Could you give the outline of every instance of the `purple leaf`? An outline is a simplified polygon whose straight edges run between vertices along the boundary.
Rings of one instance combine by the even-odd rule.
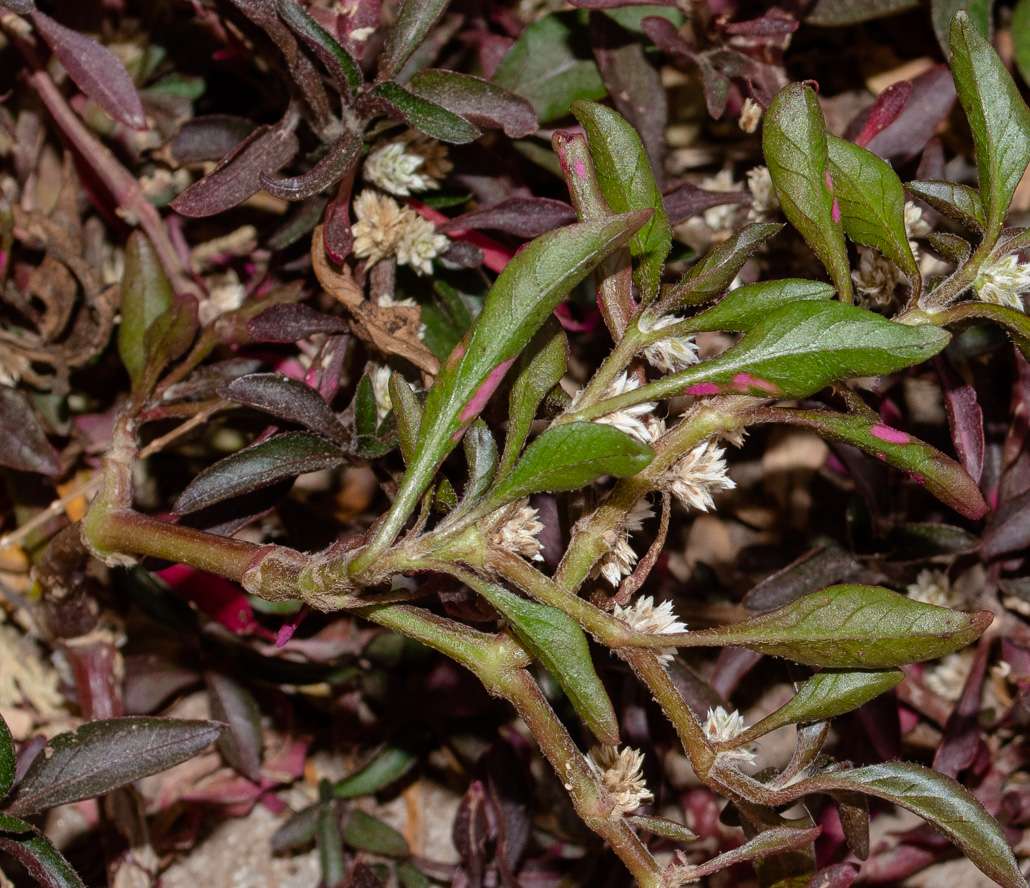
[[[0,465],[24,471],[33,472],[55,477],[61,474],[62,470],[57,451],[50,445],[44,428],[25,394],[5,385],[0,385]]]
[[[260,174],[259,179],[262,187],[270,194],[283,200],[291,201],[304,200],[337,183],[351,172],[360,156],[363,140],[359,134],[348,133],[336,140],[330,147],[328,151],[311,170],[301,175],[284,179],[274,179],[264,173]]]
[[[804,888],[849,888],[855,880],[858,872],[854,867],[847,864],[836,864],[825,868],[816,873]]]
[[[767,14],[759,18],[747,21],[727,23],[721,27],[728,34],[756,38],[783,38],[792,35],[797,29],[799,24],[797,20],[790,18],[784,13],[778,14]]]
[[[458,72],[435,69],[423,69],[412,77],[408,87],[416,94],[460,116],[471,123],[481,127],[500,128],[511,138],[522,138],[535,132],[538,128],[537,117],[532,105],[519,95],[487,80]]]
[[[209,174],[189,187],[171,203],[171,208],[185,216],[198,217],[214,215],[237,205],[254,195],[261,187],[261,176],[276,171],[290,161],[297,152],[299,143],[292,131],[297,121],[296,115],[290,113],[274,127],[262,126],[256,130]]]
[[[299,424],[311,431],[344,446],[349,438],[346,430],[318,392],[307,384],[276,373],[261,373],[246,376],[236,379],[219,390],[220,395],[228,399],[260,410],[282,419]]]
[[[2,6],[20,15],[29,15],[36,9],[35,4],[30,0],[3,0]]]
[[[349,330],[349,324],[345,319],[325,314],[303,304],[279,304],[270,307],[253,318],[247,324],[247,332],[254,341],[273,343],[293,343],[319,333],[341,333]]]
[[[44,888],[84,888],[83,883],[67,861],[47,838],[33,829],[29,834],[11,834],[7,829],[0,836],[0,850],[9,854],[21,863],[35,882]]]
[[[897,164],[918,155],[934,135],[940,124],[948,115],[957,95],[949,69],[944,65],[939,65],[911,80],[912,91],[908,101],[893,122],[871,138],[864,147],[883,158]]]
[[[339,466],[344,460],[344,454],[339,447],[319,437],[305,433],[298,432],[279,435],[252,445],[219,461],[196,476],[176,502],[174,512],[179,515],[188,514],[239,495],[252,492],[298,475]]]
[[[141,102],[131,78],[122,63],[111,51],[90,38],[62,25],[38,10],[33,10],[28,14],[39,33],[51,48],[60,63],[77,86],[115,119],[136,130],[144,130],[148,127]]]
[[[20,816],[39,812],[48,808],[100,795],[131,782],[167,769],[196,755],[216,740],[224,727],[216,722],[144,717],[129,717],[87,723],[74,731],[61,733],[47,743],[29,767],[8,810]]]
[[[911,81],[900,81],[889,86],[878,95],[870,108],[856,117],[849,126],[845,139],[865,148],[871,140],[881,131],[895,122],[912,96],[913,89]],[[858,132],[853,133],[857,128]]]
[[[228,730],[222,733],[217,742],[219,750],[230,765],[253,782],[260,782],[263,739],[260,711],[254,698],[246,688],[224,675],[210,671],[205,674],[205,681],[208,687],[211,714],[214,718],[227,724]]]
[[[576,211],[566,202],[547,198],[529,197],[513,197],[491,206],[461,215],[438,225],[436,230],[443,232],[471,229],[484,229],[497,230],[527,238],[532,238],[551,230],[576,222]]]
[[[725,192],[707,191],[689,183],[683,184],[664,194],[663,200],[671,225],[675,226],[713,207],[734,203],[744,205],[751,202],[751,196],[744,192]]]
[[[983,471],[985,445],[983,413],[978,402],[975,388],[960,375],[947,355],[941,354],[935,361],[944,393],[952,439],[962,465],[975,482],[979,482]]]
[[[973,764],[983,744],[979,721],[981,700],[988,659],[992,645],[990,641],[981,640],[977,649],[976,658],[965,683],[961,697],[945,725],[944,735],[933,760],[934,769],[950,777],[957,778],[959,773]]]
[[[997,510],[989,527],[983,536],[980,548],[980,556],[986,560],[991,560],[1000,556],[1019,551],[1030,546],[1030,490],[1024,492],[1008,500]]]
[[[465,144],[473,141],[481,135],[480,130],[461,116],[393,82],[381,82],[366,92],[359,103],[359,110],[363,113],[381,113],[403,122],[440,141],[455,144]]]
[[[230,154],[253,133],[257,125],[248,119],[231,115],[208,115],[194,118],[185,122],[173,138],[171,145],[171,152],[176,161],[181,164],[189,164],[215,160],[220,160]]]

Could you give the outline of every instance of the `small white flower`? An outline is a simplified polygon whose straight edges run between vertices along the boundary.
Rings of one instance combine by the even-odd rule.
[[[984,269],[972,286],[981,301],[1010,307],[1020,311],[1025,311],[1022,295],[1030,290],[1030,263],[1020,263],[1017,256],[1013,254],[1005,257]]]
[[[746,175],[748,189],[752,196],[753,201],[748,216],[752,219],[765,217],[779,212],[780,204],[767,166],[757,166],[748,171]]]
[[[949,578],[943,571],[924,569],[918,575],[915,583],[907,586],[908,597],[921,603],[954,609],[958,608],[964,603],[960,596],[953,591]]]
[[[692,336],[677,336],[660,340],[645,348],[643,354],[647,361],[655,367],[667,373],[675,373],[699,362],[698,347]],[[653,315],[645,313],[641,318],[638,327],[644,334],[667,328],[679,323],[681,319],[673,315],[655,318]]]
[[[377,304],[382,308],[405,307],[418,307],[418,303],[414,299],[410,298],[396,299],[391,293],[383,292],[377,296]]]
[[[207,298],[203,299],[198,306],[198,319],[201,325],[205,326],[211,323],[221,316],[237,309],[242,305],[246,295],[246,290],[234,270],[229,269],[223,273],[209,276],[206,280],[208,291]]]
[[[885,307],[891,302],[899,285],[907,285],[907,279],[901,270],[875,249],[859,245],[859,267],[850,274],[857,290],[871,307]]]
[[[612,426],[646,444],[650,444],[654,439],[652,435],[655,427],[649,426],[646,420],[658,405],[654,402],[644,402],[617,410],[595,419],[594,421]],[[636,377],[630,377],[624,370],[606,390],[601,400],[608,400],[639,388],[641,384]],[[571,406],[574,410],[576,402],[575,397]]]
[[[706,227],[713,232],[717,232],[734,229],[739,209],[739,203],[728,203],[724,205],[708,208],[702,215]],[[700,187],[709,191],[736,192],[743,190],[743,183],[735,182],[731,169],[723,169],[713,177],[706,178],[701,181]]]
[[[601,746],[591,750],[587,759],[590,768],[613,799],[615,806],[611,817],[631,813],[642,805],[653,801],[653,795],[648,789],[642,774],[643,753],[628,747],[624,748],[621,752],[614,746]]]
[[[659,483],[676,497],[685,508],[706,511],[714,508],[713,492],[732,489],[737,485],[728,477],[724,449],[713,439],[694,446],[661,476]]]
[[[353,209],[357,220],[351,228],[354,239],[353,253],[357,258],[366,258],[368,267],[393,254],[402,236],[406,231],[409,217],[414,215],[409,209],[401,207],[395,200],[372,189],[365,189],[353,200]]]
[[[939,663],[926,669],[924,673],[924,682],[935,694],[949,701],[957,701],[961,696],[972,667],[973,661],[973,654],[964,651],[950,654],[941,659]]]
[[[592,571],[591,576],[602,575],[616,589],[620,584],[622,577],[631,574],[638,560],[638,556],[629,543],[629,536],[642,528],[644,522],[655,515],[646,497],[642,497],[627,515],[620,530],[608,542],[608,550]]]
[[[389,383],[392,373],[391,367],[381,366],[374,369],[370,375],[377,413],[377,423],[380,423],[393,408],[392,399],[389,387]]]
[[[744,732],[748,728],[738,710],[728,713],[721,705],[708,710],[704,731],[709,740],[716,743],[730,742]],[[753,764],[755,760],[755,754],[747,745],[723,752],[719,754],[728,759],[737,761],[743,764]]]
[[[433,223],[416,214],[412,214],[396,247],[397,262],[401,265],[410,265],[418,274],[429,273],[432,269],[432,261],[448,248],[449,240],[445,235],[437,234]]]
[[[904,223],[907,237],[910,241],[919,238],[924,237],[932,231],[932,227],[923,217],[923,209],[912,201],[906,201],[904,205]]]
[[[376,145],[370,152],[364,163],[363,172],[365,178],[383,190],[395,195],[407,196],[411,193],[440,188],[439,182],[453,167],[447,158],[445,146],[421,134],[409,133],[398,139]]]
[[[750,134],[755,132],[761,119],[763,112],[762,106],[756,102],[751,97],[747,97],[744,102],[741,109],[738,120],[738,124],[741,130]]]
[[[523,499],[494,513],[488,520],[493,528],[490,533],[490,545],[496,548],[514,552],[522,557],[535,561],[543,561],[542,546],[537,537],[544,528],[538,517],[538,510],[528,505],[528,499]]]
[[[672,609],[672,603],[668,600],[655,607],[652,596],[646,596],[639,599],[633,604],[625,608],[619,605],[614,608],[613,615],[640,633],[651,635],[673,634],[686,632],[688,628],[686,624],[678,620]],[[663,663],[671,661],[676,652],[676,648],[653,649]]]
[[[35,644],[12,626],[7,625],[2,611],[0,611],[0,663],[4,664],[0,672],[0,708],[14,708],[26,704],[45,720],[62,713],[63,698],[58,690],[59,676],[53,667],[45,660]]]

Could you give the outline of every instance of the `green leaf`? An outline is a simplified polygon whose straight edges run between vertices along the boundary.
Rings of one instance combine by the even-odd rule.
[[[464,502],[469,503],[475,502],[487,489],[493,479],[498,460],[498,452],[496,444],[486,424],[481,419],[477,419],[463,437],[463,446],[469,473],[469,478],[462,497]]]
[[[634,231],[650,217],[646,210],[597,221],[577,224],[542,235],[520,250],[497,279],[473,327],[444,364],[427,396],[417,449],[386,520],[381,525],[374,540],[351,564],[351,572],[363,570],[392,542],[436,474],[436,469],[477,416],[505,376],[510,365],[548,318],[561,299],[607,255],[627,242]]]
[[[386,42],[378,61],[378,79],[387,80],[398,74],[405,64],[446,10],[449,0],[405,0],[387,36]]]
[[[0,717],[0,800],[11,790],[16,773],[16,761],[13,742],[9,729],[1,714]]]
[[[357,63],[338,41],[293,0],[278,0],[277,8],[280,16],[293,32],[303,40],[319,58],[329,71],[338,86],[348,90],[354,96],[363,85],[364,79],[361,69]]]
[[[697,840],[698,836],[686,827],[668,818],[648,815],[635,815],[628,818],[631,824],[654,835],[660,836],[678,842],[692,842]]]
[[[600,742],[611,745],[619,744],[619,728],[613,707],[594,668],[585,635],[579,625],[568,616],[555,608],[524,599],[500,587],[481,580],[474,587],[502,614],[517,637],[539,661],[564,691],[578,713]]]
[[[416,867],[410,860],[405,860],[398,863],[395,868],[400,888],[431,888],[430,883],[426,877]]]
[[[100,795],[131,782],[167,769],[196,755],[216,740],[224,726],[215,722],[146,717],[108,719],[87,723],[75,730],[58,734],[47,743],[33,761],[19,785],[9,811],[18,816],[37,813],[49,808]]]
[[[646,209],[654,210],[650,219],[633,236],[630,242],[630,252],[637,260],[634,276],[642,306],[649,304],[659,293],[663,265],[671,247],[672,232],[661,195],[640,136],[628,122],[615,111],[591,101],[578,100],[572,103],[571,110],[585,130],[599,186],[610,208],[617,213]]]
[[[990,321],[1004,328],[1026,359],[1030,361],[1030,319],[1023,313],[1010,307],[980,302],[965,302],[938,313],[934,317],[934,322],[943,325],[955,324],[960,328],[983,321]]]
[[[430,732],[423,728],[408,728],[382,749],[368,762],[358,770],[337,782],[333,786],[333,795],[338,798],[348,799],[371,794],[391,785],[411,770],[428,746],[431,738]]]
[[[792,302],[826,300],[832,299],[836,293],[830,285],[820,282],[801,279],[787,279],[742,285],[726,294],[717,304],[685,322],[684,333],[715,331],[744,332],[749,330],[776,310]]]
[[[952,69],[957,91],[971,128],[975,145],[980,187],[985,205],[987,221],[985,242],[993,244],[1001,230],[1016,186],[1030,161],[1030,113],[1009,73],[989,42],[980,32],[965,12],[958,12],[951,24]]]
[[[84,888],[83,883],[68,862],[45,836],[34,831],[29,835],[0,835],[0,850],[9,854],[21,863],[35,882],[43,888]]]
[[[994,618],[986,610],[967,614],[920,603],[882,587],[839,585],[800,598],[774,611],[728,626],[691,633],[695,638],[719,644],[739,646],[809,665],[853,669],[880,669],[937,658],[975,642]]]
[[[34,831],[34,828],[30,823],[0,811],[0,834],[5,833],[17,835]]]
[[[407,857],[410,853],[409,845],[403,835],[382,821],[352,806],[348,812],[342,831],[342,841],[350,847],[390,857]]]
[[[748,742],[785,726],[827,720],[853,710],[894,687],[905,678],[905,673],[898,668],[878,670],[848,670],[826,669],[803,683],[792,700],[742,733],[734,742]]]
[[[904,217],[905,193],[901,181],[888,163],[868,150],[828,134],[827,143],[831,174],[845,232],[852,241],[875,248],[905,273],[915,291],[921,290],[921,276],[908,241]]]
[[[951,51],[950,40],[951,27],[955,16],[959,11],[963,11],[968,15],[980,34],[989,40],[992,34],[992,15],[993,0],[931,0],[931,19],[936,37],[946,59]]]
[[[395,371],[391,375],[389,381],[389,390],[396,420],[401,452],[407,466],[413,458],[420,432],[422,420],[422,407],[411,387],[400,373]]]
[[[943,180],[917,180],[908,183],[906,187],[916,197],[923,200],[934,209],[958,221],[971,230],[981,233],[985,231],[987,226],[986,211],[980,193],[971,187]]]
[[[434,69],[423,69],[412,77],[408,87],[416,94],[459,115],[474,124],[483,127],[501,128],[509,138],[522,138],[535,132],[537,128],[537,117],[532,105],[524,98],[488,80],[448,70]]]
[[[971,255],[972,247],[968,241],[951,232],[933,232],[928,235],[928,239],[932,247],[946,259],[958,266],[964,265]]]
[[[494,76],[494,82],[529,101],[534,109],[540,122],[545,123],[567,115],[572,102],[577,99],[599,100],[607,96],[607,90],[586,41],[587,17],[583,10],[548,15],[525,28],[512,48],[503,59]]]
[[[642,471],[655,457],[651,448],[612,426],[590,422],[574,423],[551,427],[531,443],[511,473],[488,498],[492,508],[496,508],[532,493],[580,490],[604,475],[623,477]]]
[[[235,496],[263,488],[280,481],[302,474],[335,467],[345,462],[345,455],[339,447],[320,437],[302,432],[281,434],[250,446],[217,462],[196,476],[180,496],[173,509],[178,515],[188,514]]]
[[[372,87],[361,99],[369,106],[407,124],[440,141],[455,144],[465,144],[473,141],[481,135],[480,130],[462,117],[420,96],[393,82],[381,82]],[[408,0],[409,5],[416,0]]]
[[[781,224],[755,223],[746,226],[722,242],[692,268],[684,279],[662,302],[663,308],[701,304],[725,293],[745,262],[764,241],[784,228]]]
[[[810,86],[792,82],[783,88],[773,100],[766,114],[763,132],[763,152],[778,199],[787,218],[802,235],[828,271],[843,301],[853,301],[850,271],[840,211],[829,166],[825,125],[816,95]]]
[[[905,472],[940,500],[968,518],[975,519],[982,518],[988,509],[977,484],[959,464],[931,446],[901,431],[894,429],[875,419],[826,411],[790,411],[790,421],[807,426],[828,440],[850,444]]]
[[[558,385],[567,368],[568,344],[564,333],[555,321],[543,326],[519,357],[518,365],[519,371],[515,379],[509,399],[509,418],[504,450],[497,469],[497,477],[500,481],[505,478],[517,459],[528,436],[539,407],[549,391]]]
[[[375,436],[378,424],[376,403],[373,384],[370,377],[367,373],[360,380],[356,390],[354,404],[354,414],[355,428],[357,435],[370,437]]]
[[[857,791],[890,801],[915,813],[932,824],[960,849],[986,875],[1005,888],[1026,888],[1027,884],[1006,838],[995,821],[979,801],[955,780],[923,766],[902,762],[892,762],[852,770],[823,774],[800,782],[789,788],[791,798],[814,792]]]
[[[140,386],[148,361],[145,340],[147,331],[161,315],[171,307],[173,300],[172,288],[148,239],[139,231],[130,235],[125,252],[125,270],[121,287],[121,320],[118,332],[118,348],[121,359],[129,374],[134,390]]]
[[[866,310],[836,302],[800,301],[779,308],[744,335],[737,345],[715,359],[674,374],[606,403],[608,410],[680,393],[706,395],[736,392],[776,398],[806,397],[838,379],[891,373],[926,360],[944,348],[950,338],[945,331],[927,326],[914,327],[898,324]]]
[[[1030,0],[1018,0],[1012,12],[1010,31],[1013,43],[1013,56],[1017,67],[1025,83],[1030,84]]]

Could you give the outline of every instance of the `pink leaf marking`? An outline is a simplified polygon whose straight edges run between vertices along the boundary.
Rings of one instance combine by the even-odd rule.
[[[514,361],[514,357],[497,366],[492,370],[476,392],[465,406],[460,415],[460,420],[464,423],[469,422],[479,414],[500,383],[508,369]]]
[[[832,210],[831,212],[833,221],[836,223],[841,221],[841,214],[838,202],[834,194]],[[824,178],[828,189],[832,195],[834,192],[834,188],[830,171],[828,169],[824,171]]]
[[[902,445],[910,443],[910,436],[900,431],[880,423],[873,426],[870,430],[870,434],[886,443]]]
[[[580,159],[575,160],[574,168],[576,177],[582,179],[585,175],[585,163]]]
[[[714,383],[699,383],[685,389],[685,394],[700,396],[717,394],[720,390],[719,386]]]
[[[780,390],[778,386],[765,379],[760,378],[748,373],[739,373],[734,376],[732,381],[734,389],[741,392],[746,392],[752,389],[757,389],[772,394],[777,394]]]

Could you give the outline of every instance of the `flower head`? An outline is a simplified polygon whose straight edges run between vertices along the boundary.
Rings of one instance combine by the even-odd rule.
[[[708,710],[707,718],[704,728],[705,733],[709,740],[716,743],[723,743],[731,741],[744,732],[747,727],[739,711],[727,712],[721,705]],[[747,745],[721,752],[720,755],[743,764],[753,764],[755,760],[755,754]]]
[[[873,307],[886,307],[895,296],[897,286],[907,284],[907,279],[902,271],[875,249],[859,245],[859,267],[851,273],[852,279],[859,294]]]
[[[354,239],[354,255],[359,258],[366,258],[368,267],[393,254],[408,224],[408,217],[414,215],[409,209],[403,208],[393,199],[372,189],[365,189],[353,200],[353,209],[357,220],[351,228]]]
[[[642,497],[628,514],[621,528],[609,542],[608,550],[592,572],[592,576],[602,575],[616,589],[620,584],[622,577],[631,574],[639,558],[628,541],[631,534],[641,529],[644,521],[652,517],[654,513],[646,497]]]
[[[543,561],[542,547],[537,535],[545,528],[538,518],[538,510],[528,505],[528,499],[524,499],[495,512],[487,521],[491,521],[490,545],[496,548],[514,552],[522,557],[535,561]]]
[[[699,362],[698,348],[692,336],[675,336],[657,341],[643,350],[643,354],[646,360],[655,367],[667,373],[674,373]],[[670,327],[680,322],[681,318],[671,315],[656,318],[652,315],[646,313],[640,318],[639,327],[641,332],[648,333]]]
[[[780,204],[771,179],[771,175],[767,166],[757,166],[748,171],[746,175],[748,189],[752,197],[752,205],[749,214],[749,218],[759,218],[774,214],[780,210]]]
[[[702,215],[706,227],[714,232],[729,230],[733,229],[738,214],[739,204],[732,202],[722,205],[709,208]],[[731,169],[723,169],[714,176],[703,179],[700,184],[701,188],[709,191],[738,192],[744,188],[743,183],[735,182]]]
[[[392,373],[391,367],[381,366],[375,368],[370,374],[377,415],[377,423],[380,423],[393,408],[392,399],[389,387],[389,383]]]
[[[1030,290],[1030,263],[1020,263],[1017,256],[1013,254],[1005,257],[983,269],[973,285],[974,290],[981,301],[1007,306],[1020,311],[1025,311],[1022,295]]]
[[[603,746],[591,750],[587,760],[591,769],[614,800],[615,806],[611,816],[631,813],[642,805],[653,801],[653,795],[647,788],[642,773],[643,753],[628,747],[619,752],[617,747]]]
[[[410,265],[418,274],[429,273],[432,268],[432,261],[448,248],[449,240],[445,235],[437,234],[433,223],[422,217],[412,213],[396,246],[397,262],[401,265]]]
[[[756,102],[750,97],[747,97],[742,105],[738,120],[738,124],[741,130],[747,133],[754,133],[757,128],[762,116],[763,110],[761,105]]]
[[[666,601],[655,607],[652,596],[640,597],[634,604],[627,607],[616,605],[612,614],[635,630],[643,634],[653,635],[674,634],[687,631],[687,625],[678,620],[672,609],[672,602]],[[668,662],[675,656],[676,648],[661,648],[655,650],[661,661]]]
[[[907,237],[911,240],[917,238],[925,237],[932,230],[932,226],[923,218],[923,209],[912,201],[906,201],[904,205],[904,223]]]
[[[410,193],[440,188],[439,182],[451,169],[452,165],[446,156],[447,150],[445,146],[419,133],[409,133],[396,140],[378,143],[370,152],[364,163],[363,172],[365,179],[393,195],[406,196]]]
[[[924,682],[935,694],[949,701],[957,701],[961,696],[973,665],[973,655],[965,650],[949,654],[941,659],[939,663],[928,668],[924,672]]]
[[[207,297],[201,301],[198,307],[198,319],[202,326],[206,326],[213,322],[219,317],[237,309],[242,305],[246,295],[246,289],[233,269],[229,269],[224,273],[209,276],[206,281],[208,292]]]
[[[907,589],[908,597],[921,603],[954,609],[960,607],[964,602],[953,590],[949,579],[943,571],[924,569],[918,575],[915,583],[908,585]]]
[[[646,444],[652,443],[655,428],[647,423],[646,418],[656,409],[656,402],[643,402],[611,412],[593,421],[612,426]],[[612,383],[604,393],[602,400],[608,400],[639,388],[641,384],[636,377],[628,376],[624,370]],[[571,404],[574,409],[576,402],[576,397]]]
[[[714,508],[713,492],[732,489],[737,485],[728,477],[724,449],[712,439],[694,446],[661,476],[660,484],[677,498],[685,508],[706,511]]]

